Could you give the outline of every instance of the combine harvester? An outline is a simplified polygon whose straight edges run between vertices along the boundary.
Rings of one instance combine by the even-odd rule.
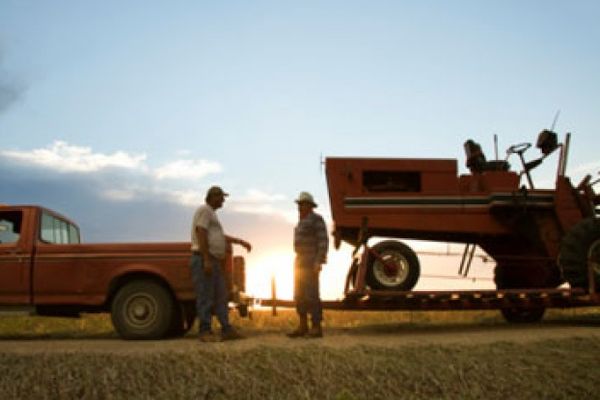
[[[323,302],[324,308],[363,310],[453,310],[500,309],[506,320],[512,322],[535,322],[542,318],[547,307],[600,306],[600,297],[596,291],[600,278],[600,197],[592,188],[600,179],[594,181],[589,174],[575,187],[565,173],[569,146],[570,134],[566,135],[564,143],[558,143],[557,134],[549,129],[539,134],[536,146],[542,153],[540,158],[526,161],[524,154],[532,146],[528,142],[508,147],[506,160],[487,161],[479,145],[470,139],[464,144],[469,174],[457,176],[457,159],[439,159],[326,158],[326,171],[331,209],[335,227],[334,234],[336,249],[342,241],[353,245],[355,256],[347,275],[343,300]],[[496,262],[494,277],[497,290],[441,291],[411,291],[420,277],[420,264],[416,253],[407,245],[396,239],[412,239],[461,243],[466,244],[458,274],[467,275],[477,245]],[[555,151],[559,152],[555,189],[535,189],[530,172]],[[523,168],[519,173],[510,170],[508,159],[513,155],[518,156]],[[278,300],[274,297],[261,303],[268,306],[292,306],[292,302]],[[377,237],[389,238],[370,247],[367,241]]]

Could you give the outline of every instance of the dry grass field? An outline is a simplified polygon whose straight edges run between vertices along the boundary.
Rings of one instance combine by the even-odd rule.
[[[0,325],[0,398],[13,399],[331,399],[532,399],[583,399],[600,398],[597,383],[600,377],[600,309],[550,311],[543,322],[528,326],[508,325],[494,312],[325,312],[325,338],[317,340],[284,338],[283,332],[291,329],[295,322],[294,312],[280,309],[278,316],[272,317],[269,311],[254,311],[252,320],[234,317],[234,323],[248,338],[237,342],[209,344],[196,342],[193,331],[182,339],[146,342],[128,342],[117,339],[107,315],[92,315],[79,319],[56,319],[33,317],[1,317]]]

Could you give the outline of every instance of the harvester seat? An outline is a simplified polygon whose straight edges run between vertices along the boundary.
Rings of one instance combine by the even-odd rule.
[[[464,143],[464,147],[466,155],[466,166],[470,169],[471,173],[480,173],[486,171],[508,171],[510,167],[509,163],[504,160],[497,160],[487,161],[485,156],[479,144],[470,139]]]

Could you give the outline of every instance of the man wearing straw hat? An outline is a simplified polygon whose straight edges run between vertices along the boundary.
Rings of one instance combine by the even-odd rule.
[[[294,299],[296,303],[296,309],[299,316],[299,325],[297,329],[287,334],[290,338],[306,337],[317,338],[323,336],[321,327],[322,309],[319,292],[319,276],[322,266],[327,261],[328,239],[326,226],[322,216],[313,211],[317,206],[311,194],[307,192],[301,192],[295,201],[298,205],[299,221],[294,231],[294,248],[296,255],[294,269]],[[308,327],[308,313],[311,318],[311,328]]]

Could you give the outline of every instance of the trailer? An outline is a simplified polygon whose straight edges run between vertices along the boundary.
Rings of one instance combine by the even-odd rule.
[[[546,308],[598,306],[600,302],[596,289],[600,281],[600,196],[592,189],[600,180],[588,175],[577,185],[572,184],[566,170],[571,135],[567,133],[563,142],[559,144],[557,133],[544,129],[538,136],[536,146],[542,153],[540,157],[527,161],[525,155],[532,143],[519,143],[509,147],[503,160],[487,160],[479,144],[469,139],[464,144],[469,173],[458,175],[456,159],[358,158],[328,157],[325,162],[336,249],[343,241],[356,247],[347,275],[343,300],[323,303],[324,308],[363,310],[456,310],[499,309],[509,322],[531,322],[541,319]],[[496,290],[470,291],[412,291],[421,274],[420,262],[416,253],[399,238],[466,244],[458,272],[467,275],[476,247],[481,248],[495,261],[494,278]],[[530,172],[557,150],[559,155],[554,189],[536,189]],[[273,296],[260,302],[264,305],[291,306],[292,302],[280,301]],[[508,159],[516,156],[521,165],[521,171],[512,171]],[[367,242],[373,238],[386,238],[371,247]]]

